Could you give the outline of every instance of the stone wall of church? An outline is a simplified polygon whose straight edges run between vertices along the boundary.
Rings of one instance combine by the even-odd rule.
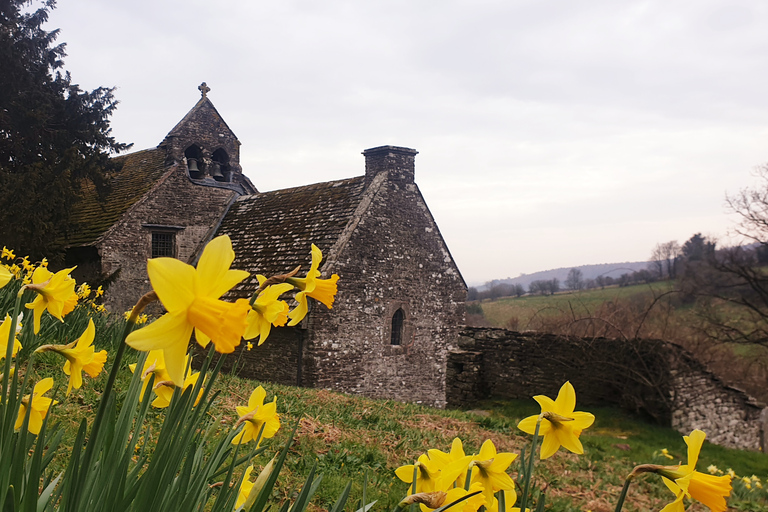
[[[524,333],[492,328],[465,328],[461,333],[458,350],[451,353],[447,361],[448,405],[458,407],[476,407],[477,401],[486,398],[527,399],[542,394],[554,398],[564,381],[570,381],[576,390],[578,409],[585,410],[591,405],[615,405],[654,419],[687,435],[694,429],[704,430],[711,442],[729,447],[756,450],[765,443],[766,418],[760,419],[763,408],[743,392],[725,385],[680,347],[656,340],[621,340],[568,338],[550,334]]]
[[[340,255],[323,277],[332,272],[339,274],[338,293],[333,309],[329,311],[321,304],[315,303],[308,325],[312,335],[307,344],[304,363],[307,385],[374,397],[394,399],[445,407],[445,370],[448,351],[454,347],[459,328],[464,322],[464,306],[466,287],[447,249],[416,185],[397,180],[379,179],[370,186],[378,188],[368,208],[351,222],[358,223],[351,237],[335,252]],[[391,345],[392,317],[399,308],[405,313],[401,345]]]
[[[195,256],[201,245],[213,232],[231,200],[235,197],[236,193],[230,190],[194,185],[177,165],[157,183],[156,187],[131,207],[121,219],[105,235],[98,247],[101,257],[103,274],[108,276],[118,271],[116,280],[109,285],[106,296],[106,304],[113,311],[120,312],[129,310],[140,297],[151,289],[146,269],[146,260],[151,257],[152,232],[158,230],[175,233],[175,257],[183,261],[188,261]]]
[[[247,350],[247,342],[243,341],[233,354],[229,354],[221,370],[233,373],[241,377],[293,386],[303,385],[301,370],[303,366],[301,360],[305,332],[297,328],[289,327],[275,328],[273,327],[268,338],[262,345],[258,346],[254,343],[251,350]]]

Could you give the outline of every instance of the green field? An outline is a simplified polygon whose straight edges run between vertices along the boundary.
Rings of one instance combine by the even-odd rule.
[[[637,303],[644,303],[672,290],[673,286],[670,282],[659,282],[648,285],[636,285],[624,287],[613,286],[605,288],[575,292],[561,292],[551,296],[535,295],[527,295],[520,297],[508,297],[495,300],[485,300],[480,303],[486,320],[493,326],[504,327],[517,322],[519,330],[535,329],[537,319],[546,319],[559,318],[564,316],[581,318],[595,314],[607,303],[615,303],[626,301]]]
[[[390,511],[407,492],[407,486],[395,477],[394,468],[411,463],[421,454],[434,447],[447,452],[454,437],[462,438],[467,454],[477,450],[485,439],[493,440],[499,451],[520,452],[531,440],[515,427],[523,417],[540,412],[534,400],[509,402],[490,401],[477,405],[487,416],[456,410],[442,410],[397,402],[349,396],[324,390],[315,390],[264,383],[269,399],[276,395],[282,426],[276,437],[263,443],[267,450],[255,460],[257,466],[265,464],[282,446],[294,426],[298,425],[296,439],[274,496],[277,500],[293,497],[314,463],[325,476],[313,501],[312,510],[328,510],[349,480],[354,481],[352,502],[361,498],[363,475],[368,474],[367,497],[379,500],[373,510]],[[581,434],[586,453],[581,457],[561,451],[539,466],[539,483],[548,482],[549,511],[591,510],[612,511],[624,478],[637,463],[675,463],[687,457],[681,434],[669,429],[646,423],[617,410],[602,408],[591,410],[597,418],[594,426]],[[760,453],[738,451],[705,444],[698,466],[702,471],[711,463],[723,469],[732,468],[740,475],[757,475],[763,482],[768,476],[768,457]],[[210,415],[222,434],[233,426],[237,418],[235,406],[244,404],[257,382],[226,375],[219,377],[218,386],[222,391]],[[103,374],[63,401],[52,414],[68,429],[67,439],[73,439],[78,418],[93,414],[100,388],[106,380]],[[633,485],[625,511],[658,510],[672,497],[656,476],[647,475]],[[768,510],[766,493],[754,488],[742,498],[731,500],[742,510]],[[163,410],[152,410],[147,421],[159,425]],[[60,372],[57,366],[40,366],[40,376]],[[117,384],[122,390],[127,386],[129,375],[126,369]],[[675,460],[668,460],[659,454],[665,447]],[[518,469],[515,462],[510,470],[514,477]]]

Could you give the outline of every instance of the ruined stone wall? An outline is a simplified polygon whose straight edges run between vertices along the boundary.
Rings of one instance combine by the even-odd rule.
[[[330,270],[340,276],[334,309],[328,312],[322,304],[315,304],[308,324],[312,337],[308,341],[305,364],[308,385],[374,397],[389,398],[443,407],[445,403],[445,370],[447,353],[455,343],[459,326],[463,324],[466,287],[415,184],[392,180],[377,181],[373,186],[380,186],[360,218],[353,219],[358,224]],[[391,345],[392,316],[399,307],[405,311],[403,345]]]
[[[103,275],[110,275],[119,270],[118,278],[109,286],[106,296],[108,307],[113,311],[119,312],[129,310],[140,296],[151,290],[146,270],[146,260],[151,257],[152,228],[144,224],[180,227],[175,229],[176,257],[182,261],[188,261],[217,224],[236,192],[229,190],[194,185],[177,165],[171,169],[145,197],[131,207],[121,219],[105,235],[98,247],[101,257]]]
[[[697,428],[705,431],[712,442],[726,446],[756,450],[766,426],[760,417],[762,407],[739,390],[726,386],[685,351],[677,346],[655,340],[621,340],[568,338],[555,335],[517,332],[491,328],[465,328],[461,333],[458,350],[451,353],[447,361],[448,406],[474,406],[477,400],[490,397],[514,399],[528,399],[539,394],[555,397],[561,384],[569,380],[575,387],[579,405],[615,405],[654,419],[686,434]]]
[[[695,361],[689,359],[672,370],[671,389],[673,400],[671,419],[671,426],[677,430],[686,434],[695,428],[705,431],[710,442],[724,446],[744,448],[755,450],[761,446],[762,437],[768,423],[761,416],[761,407],[745,393],[727,386]]]

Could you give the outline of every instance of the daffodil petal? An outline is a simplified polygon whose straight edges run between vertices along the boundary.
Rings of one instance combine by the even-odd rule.
[[[542,442],[540,450],[540,457],[542,460],[546,459],[550,457],[556,453],[560,446],[560,443],[556,436],[551,434],[545,436]]]
[[[183,343],[186,347],[189,341],[192,330],[192,326],[187,320],[186,312],[179,313],[167,313],[152,323],[130,333],[126,339],[126,343],[133,348],[140,351],[147,351],[160,349],[164,350],[170,345]]]
[[[560,444],[566,449],[572,453],[581,454],[584,452],[582,443],[575,434],[569,427],[562,427],[557,429],[553,429],[553,432],[549,434],[551,436],[556,435]]]
[[[148,260],[147,270],[153,289],[157,294],[164,307],[171,313],[187,309],[195,298],[194,290],[196,274],[195,268],[174,258],[156,258]]]
[[[414,465],[405,465],[397,468],[395,471],[396,476],[402,481],[409,484],[413,482]]]
[[[536,424],[538,420],[539,415],[534,415],[526,418],[522,420],[518,423],[518,428],[525,433],[533,435],[535,432]]]
[[[197,265],[197,271],[201,281],[198,285],[198,293],[211,297],[210,291],[213,287],[216,280],[220,279],[228,270],[235,258],[235,254],[232,248],[230,237],[227,235],[222,235],[211,240],[205,247]]]
[[[554,412],[557,407],[555,401],[548,397],[544,395],[538,395],[533,397],[536,402],[541,406],[541,411],[550,411]]]
[[[266,391],[262,386],[258,386],[251,394],[249,398],[248,406],[249,410],[252,410],[263,405],[263,402],[266,396]]]
[[[571,417],[575,418],[573,422],[569,422],[572,429],[575,430],[583,430],[591,426],[594,422],[595,418],[593,414],[586,412],[577,411],[573,413]]]
[[[188,343],[177,343],[169,346],[163,349],[166,366],[166,370],[171,380],[178,387],[183,387],[184,381],[184,375],[187,368],[187,359],[186,355]],[[186,339],[188,340],[191,333],[191,327],[186,333]]]
[[[574,411],[576,404],[576,396],[574,388],[568,380],[562,386],[555,401],[556,407],[553,411],[559,414],[570,417]]]
[[[700,430],[693,430],[689,436],[682,437],[688,446],[688,460],[687,465],[693,470],[694,470],[698,460],[701,448],[706,437],[706,434]]]

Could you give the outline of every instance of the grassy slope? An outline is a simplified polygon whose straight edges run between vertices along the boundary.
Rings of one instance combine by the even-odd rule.
[[[464,440],[467,453],[475,452],[485,439],[492,439],[500,451],[519,452],[530,439],[514,427],[522,417],[539,412],[534,400],[522,402],[489,402],[478,405],[491,414],[484,416],[458,411],[445,411],[396,402],[353,397],[323,390],[312,390],[265,383],[269,400],[276,394],[283,427],[275,438],[264,442],[267,449],[255,463],[263,466],[286,440],[291,428],[298,422],[297,441],[292,450],[287,469],[281,477],[278,497],[289,497],[295,492],[314,462],[325,476],[313,506],[315,510],[327,510],[350,479],[354,481],[353,498],[359,500],[364,471],[369,471],[368,495],[380,501],[375,510],[389,511],[406,493],[406,485],[395,478],[393,471],[399,465],[410,463],[431,447],[448,451],[452,439],[457,436]],[[651,462],[668,463],[657,454],[661,448],[668,448],[677,460],[686,460],[685,447],[680,435],[668,429],[642,423],[614,410],[595,410],[596,425],[581,436],[587,453],[581,456],[560,452],[540,466],[540,474],[549,484],[550,510],[569,511],[575,510],[612,511],[624,477],[635,464]],[[762,454],[730,450],[706,444],[699,463],[700,470],[713,463],[723,468],[732,467],[740,474],[768,476],[768,458]],[[231,376],[222,376],[218,383],[222,391],[212,412],[222,431],[231,428],[237,419],[234,407],[245,403],[257,383]],[[87,379],[84,388],[63,401],[54,414],[70,432],[72,440],[78,419],[94,410],[99,387],[105,380],[103,375],[94,382]],[[671,495],[655,477],[646,476],[633,485],[626,510],[659,510]],[[39,366],[39,375],[58,373],[58,368]],[[150,421],[158,422],[161,411],[151,413]],[[754,500],[745,510],[760,510]],[[120,385],[127,386],[127,369]],[[516,473],[517,465],[513,463],[512,472]]]

